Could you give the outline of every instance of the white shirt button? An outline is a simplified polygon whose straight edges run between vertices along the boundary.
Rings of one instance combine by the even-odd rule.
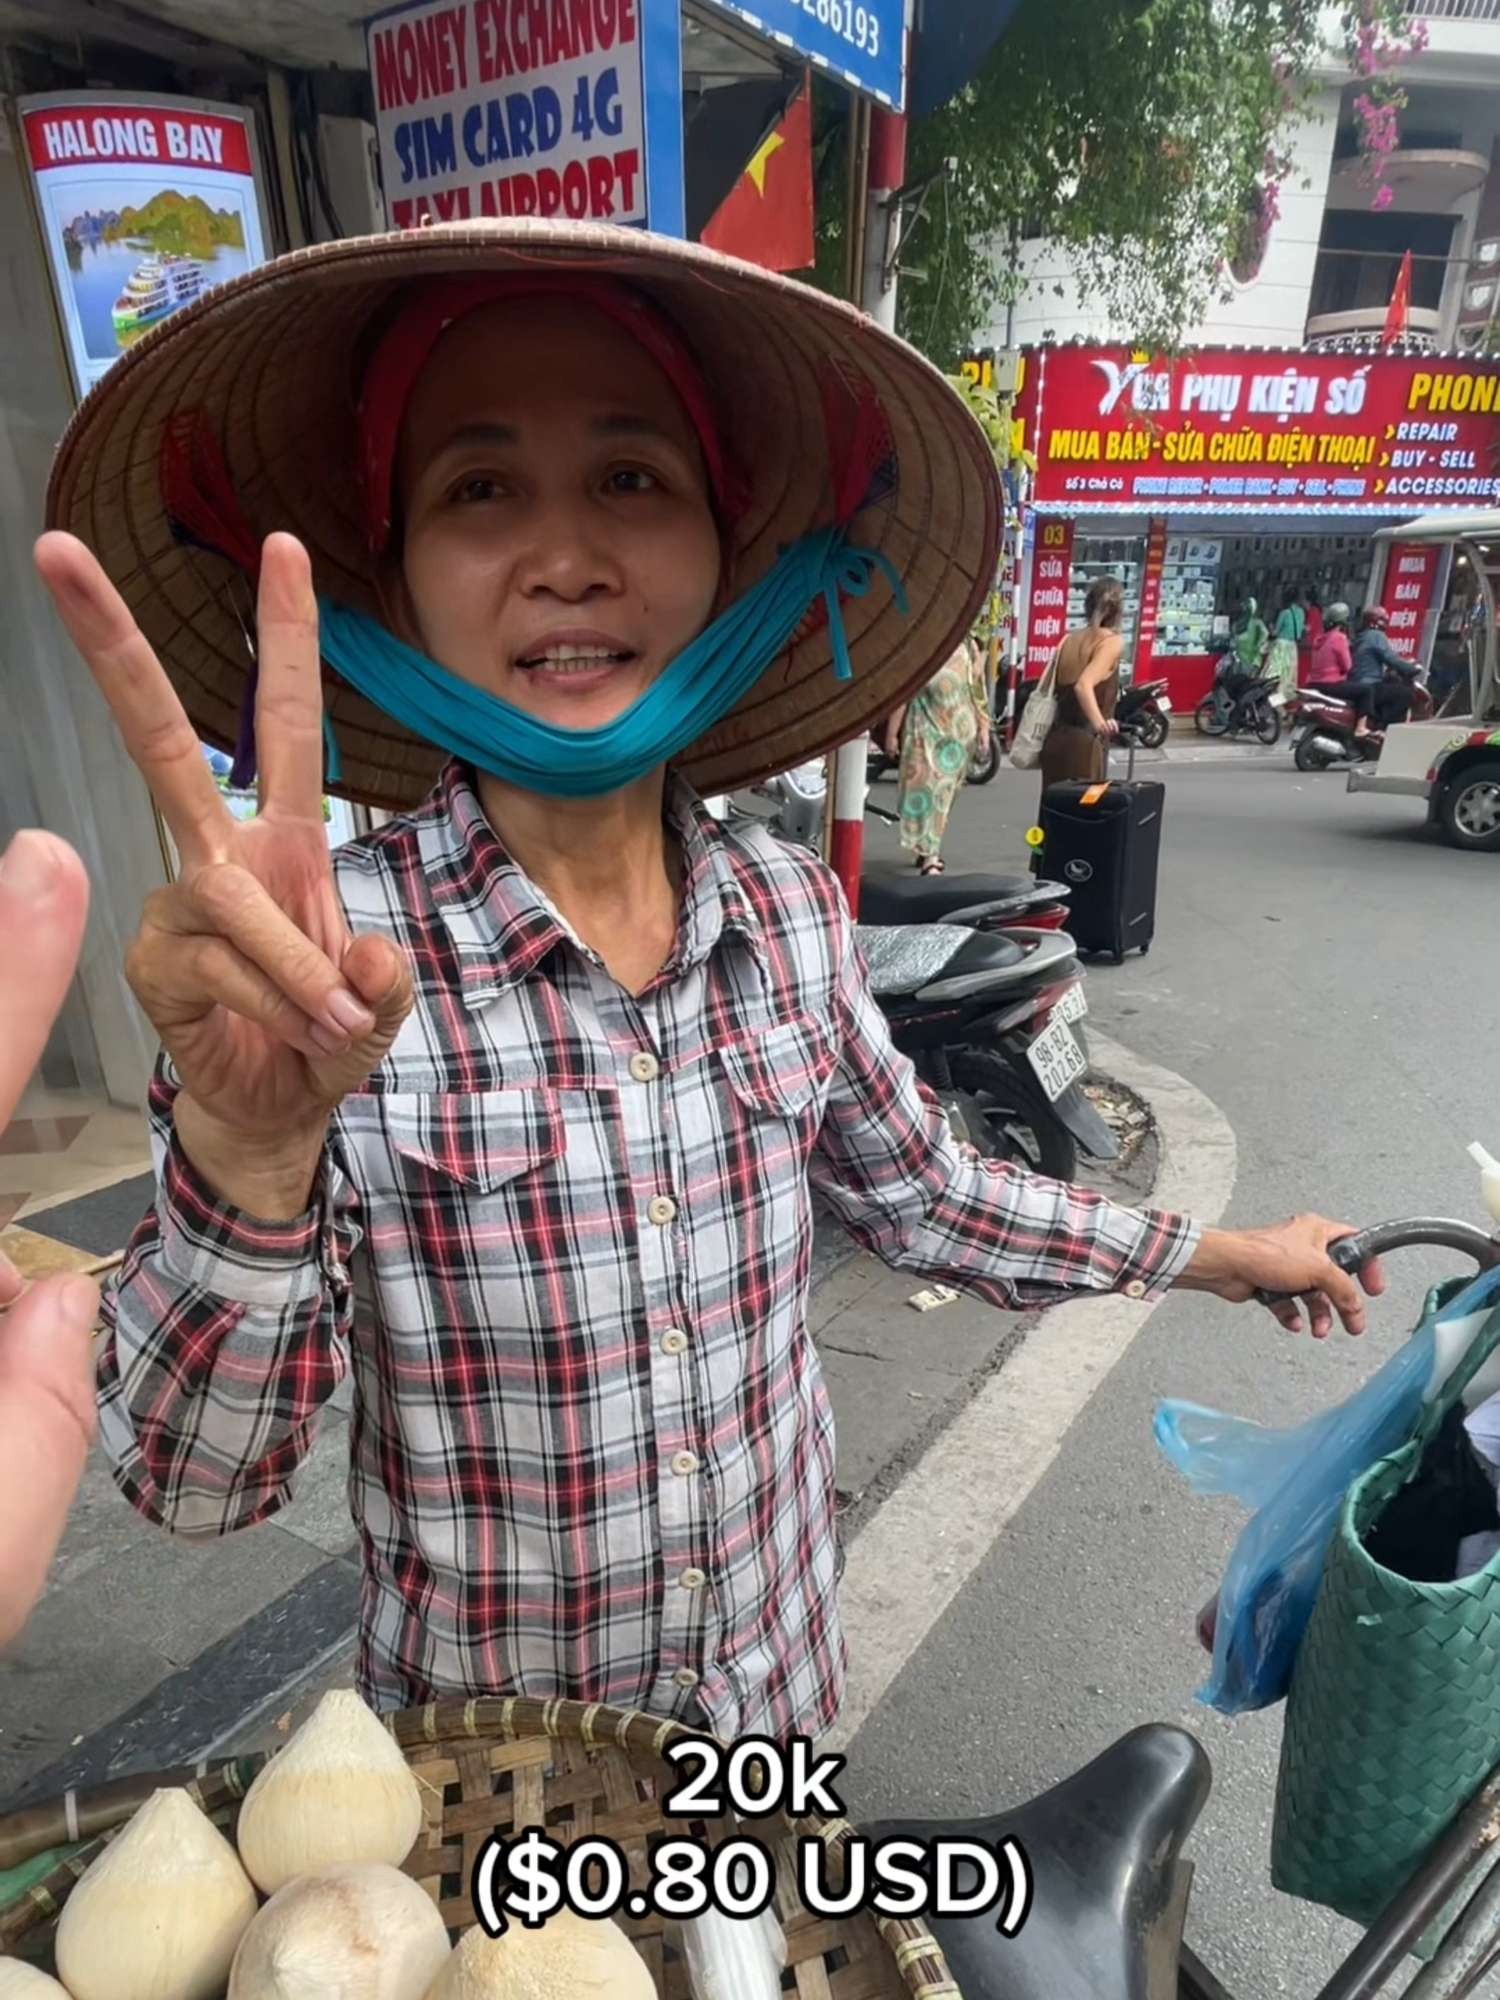
[[[660,1072],[660,1066],[657,1058],[650,1053],[642,1052],[631,1057],[629,1068],[632,1078],[641,1083],[648,1083],[656,1080]]]
[[[683,1667],[676,1670],[673,1675],[673,1679],[678,1686],[687,1689],[694,1688],[699,1684],[700,1678],[698,1672],[688,1667]]]
[[[699,1470],[699,1458],[691,1451],[681,1451],[674,1455],[671,1461],[672,1471],[679,1476],[690,1476]]]
[[[1145,1297],[1148,1288],[1144,1281],[1137,1279],[1129,1282],[1124,1288],[1124,1296],[1133,1299],[1139,1299]]]
[[[670,1197],[660,1196],[653,1199],[648,1206],[647,1213],[651,1224],[665,1227],[675,1219],[677,1212],[677,1205]]]
[[[660,1342],[661,1351],[670,1355],[682,1354],[688,1347],[688,1336],[682,1329],[674,1328],[664,1332]]]
[[[697,1568],[687,1568],[680,1575],[679,1582],[681,1587],[688,1590],[696,1590],[701,1588],[705,1585],[707,1580],[705,1572]]]

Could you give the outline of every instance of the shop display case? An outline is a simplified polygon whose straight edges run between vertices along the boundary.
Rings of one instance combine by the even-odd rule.
[[[1158,659],[1207,654],[1213,639],[1223,545],[1220,540],[1189,536],[1173,536],[1166,541],[1154,653]]]
[[[1124,642],[1123,660],[1127,670],[1133,662],[1137,646],[1145,559],[1145,537],[1079,537],[1074,544],[1069,595],[1067,627],[1070,631],[1086,622],[1085,606],[1090,586],[1099,579],[1112,577],[1122,584],[1124,595],[1124,616],[1121,629]]]

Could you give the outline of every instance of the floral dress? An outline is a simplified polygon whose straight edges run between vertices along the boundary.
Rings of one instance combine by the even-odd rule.
[[[1274,638],[1266,663],[1266,673],[1278,679],[1283,693],[1289,697],[1297,691],[1299,667],[1299,647],[1306,625],[1305,615],[1299,606],[1284,607],[1279,615]]]
[[[966,641],[908,705],[902,733],[898,807],[901,845],[919,857],[938,857],[951,808],[966,775],[981,723],[987,712],[987,693],[980,649]]]

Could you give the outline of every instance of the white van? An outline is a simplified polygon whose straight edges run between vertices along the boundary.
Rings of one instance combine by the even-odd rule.
[[[1479,589],[1479,613],[1469,672],[1473,701],[1461,700],[1462,713],[1444,713],[1430,720],[1409,722],[1387,729],[1378,763],[1354,768],[1347,779],[1350,792],[1383,792],[1425,799],[1429,817],[1450,844],[1471,850],[1500,852],[1500,663],[1498,659],[1496,583],[1500,583],[1500,512],[1477,512],[1465,515],[1432,515],[1377,531],[1367,602],[1378,604],[1392,544],[1453,544],[1457,558],[1470,564]]]

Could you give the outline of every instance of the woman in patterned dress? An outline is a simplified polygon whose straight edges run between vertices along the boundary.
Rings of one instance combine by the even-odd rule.
[[[1307,627],[1307,617],[1295,589],[1289,587],[1284,594],[1265,668],[1266,673],[1278,680],[1282,693],[1289,697],[1297,692],[1299,667],[1299,652]]]
[[[887,754],[900,757],[898,809],[901,846],[914,854],[919,871],[927,876],[942,872],[941,846],[950,812],[976,750],[987,755],[990,729],[987,693],[981,651],[973,641],[967,639],[905,708],[892,714],[885,729]]]

